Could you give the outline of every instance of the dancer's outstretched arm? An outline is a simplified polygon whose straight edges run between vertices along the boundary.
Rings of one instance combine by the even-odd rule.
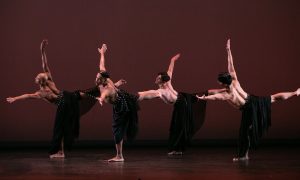
[[[271,95],[271,102],[273,103],[279,101],[286,100],[294,96],[299,96],[300,94],[300,89],[299,87],[296,91],[290,92],[284,92],[278,93]]]
[[[44,72],[47,73],[48,76],[50,80],[53,80],[52,77],[48,63],[46,53],[46,48],[48,44],[48,40],[44,39],[41,43],[40,47],[42,60],[42,67]]]
[[[227,94],[223,93],[219,93],[215,94],[206,96],[204,95],[200,96],[196,95],[197,98],[203,100],[228,100],[229,98]]]
[[[98,52],[100,53],[100,57],[99,68],[100,72],[106,71],[105,64],[105,54],[107,50],[107,48],[106,44],[103,44],[101,48],[102,49],[98,48]],[[107,78],[108,83],[112,85],[114,84],[112,80],[109,78]]]
[[[138,100],[140,101],[144,100],[148,100],[161,97],[161,93],[157,90],[147,90],[149,91],[138,92],[139,97]]]
[[[18,96],[14,97],[10,97],[6,98],[6,100],[8,103],[12,103],[18,100],[34,99],[38,99],[42,98],[40,92],[36,92],[34,93],[29,94],[25,94]]]
[[[227,48],[228,60],[228,71],[232,77],[233,82],[234,80],[238,81],[236,72],[234,67],[232,55],[230,47],[230,39],[228,39],[227,41],[226,50]]]
[[[120,80],[114,83],[114,84],[116,87],[120,87],[122,85],[127,83],[126,80],[122,79],[120,79]]]
[[[219,93],[225,92],[226,90],[226,88],[222,88],[224,89],[210,89],[206,92],[208,92],[208,95],[213,95]]]
[[[177,54],[171,58],[169,66],[167,73],[170,77],[170,80],[172,80],[172,76],[175,62],[176,61],[179,59],[180,55],[181,54]]]
[[[98,48],[98,52],[100,53],[100,57],[99,68],[100,71],[106,71],[105,64],[105,56],[104,56],[107,49],[107,48],[106,44],[103,44],[101,48],[102,49]]]

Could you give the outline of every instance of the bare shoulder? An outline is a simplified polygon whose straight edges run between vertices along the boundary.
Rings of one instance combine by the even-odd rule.
[[[227,90],[225,90],[219,94],[222,96],[223,96],[224,100],[227,100],[232,99],[233,95],[232,93],[227,92]]]
[[[48,76],[48,78],[46,82],[47,82],[47,84],[51,85],[55,84],[52,78]]]
[[[52,78],[49,77],[49,79],[47,79],[46,84],[47,87],[51,89],[56,88],[56,85],[52,79]]]
[[[238,80],[234,79],[232,81],[232,85],[235,87],[240,87],[240,82]]]
[[[159,92],[157,93],[163,94],[167,93],[169,91],[168,88],[163,89],[165,88],[160,88],[156,90],[152,90],[157,92]]]
[[[236,89],[239,93],[246,94],[246,92],[241,86],[239,82],[240,81],[235,81],[233,84],[233,86],[235,89],[235,91]]]
[[[167,82],[167,86],[173,88],[172,84],[171,79]]]

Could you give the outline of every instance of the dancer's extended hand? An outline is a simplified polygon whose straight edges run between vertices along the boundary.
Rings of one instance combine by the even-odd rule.
[[[48,44],[48,41],[49,40],[45,39],[41,42],[40,48],[41,52],[42,50],[43,52]]]
[[[13,103],[16,99],[12,97],[8,97],[7,99],[6,97],[6,101],[9,103]]]
[[[100,97],[97,98],[97,99],[100,105],[103,106],[103,99]]]
[[[230,39],[227,40],[226,49],[229,50],[230,50]]]
[[[171,58],[171,61],[175,61],[179,59],[180,55],[180,53],[177,54]]]
[[[199,96],[200,95],[196,95],[197,98],[201,100],[204,100],[205,99],[205,95]]]
[[[105,44],[103,44],[101,48],[98,48],[98,52],[101,54],[104,54],[107,50],[107,45]]]

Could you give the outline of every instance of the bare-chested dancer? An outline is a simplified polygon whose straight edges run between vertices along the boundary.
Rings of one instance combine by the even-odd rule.
[[[108,160],[108,162],[124,162],[123,152],[122,154],[123,146],[123,140],[126,133],[128,140],[133,140],[137,134],[138,126],[138,115],[137,111],[139,110],[137,99],[139,98],[135,95],[132,95],[123,90],[116,87],[112,81],[109,74],[106,70],[105,65],[105,55],[107,47],[104,43],[101,48],[97,48],[100,54],[99,72],[96,77],[96,82],[101,93],[101,95],[98,99],[100,104],[103,105],[104,102],[109,103],[113,105],[113,120],[112,127],[114,138],[116,150],[116,156]]]
[[[270,96],[266,97],[259,97],[251,95],[244,91],[239,82],[237,78],[237,75],[233,64],[233,60],[230,47],[230,40],[228,40],[226,49],[228,54],[228,73],[223,73],[219,74],[218,78],[219,84],[225,88],[219,89],[213,89],[208,91],[209,95],[207,96],[204,95],[200,97],[198,95],[197,97],[202,100],[222,100],[226,101],[234,107],[242,111],[242,117],[239,135],[238,153],[237,157],[233,158],[233,161],[248,160],[249,159],[248,152],[250,147],[254,147],[257,145],[258,141],[271,124],[271,104],[277,101],[284,100],[288,99],[294,96],[299,96],[300,92],[300,88],[293,92],[285,92],[274,94]]]
[[[76,92],[61,91],[57,88],[53,80],[47,60],[46,51],[46,47],[48,44],[48,40],[43,40],[40,47],[42,58],[42,66],[44,72],[37,75],[35,79],[35,83],[39,85],[39,90],[33,93],[25,94],[19,96],[13,97],[8,97],[6,102],[12,103],[19,100],[32,99],[41,99],[53,104],[57,105],[57,110],[56,114],[52,140],[51,147],[49,151],[50,158],[65,158],[64,147],[70,150],[74,138],[77,138],[79,134],[79,125],[80,111],[78,103],[80,99],[86,95],[93,96],[98,96],[99,94],[98,90],[93,90],[93,88],[89,89],[94,93],[87,92],[83,92],[75,91]],[[122,85],[125,80],[121,80],[115,84],[117,86]]]
[[[184,151],[186,146],[190,141],[193,136],[201,126],[204,120],[206,104],[205,101],[198,101],[195,94],[190,94],[181,92],[177,92],[173,87],[171,81],[175,62],[180,58],[180,53],[171,58],[170,64],[167,72],[159,72],[155,82],[158,86],[158,90],[151,90],[139,92],[139,101],[148,99],[159,98],[163,100],[166,104],[170,104],[174,106],[169,132],[169,151],[168,155],[182,155]]]

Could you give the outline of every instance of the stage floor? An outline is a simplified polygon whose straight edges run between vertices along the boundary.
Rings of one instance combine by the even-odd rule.
[[[162,179],[224,179],[300,179],[300,148],[267,147],[261,148],[250,154],[250,160],[246,162],[232,163],[234,148],[201,147],[191,148],[182,156],[172,157],[168,157],[166,149],[160,147],[150,148],[142,147],[135,148],[125,148],[124,154],[126,162],[122,163],[108,163],[105,160],[113,156],[114,148],[94,149],[76,149],[66,155],[68,156],[63,160],[53,159],[49,159],[47,155],[47,150],[43,149],[37,150],[23,149],[9,151],[5,150],[0,151],[0,179],[106,179],[133,179],[131,180]]]

